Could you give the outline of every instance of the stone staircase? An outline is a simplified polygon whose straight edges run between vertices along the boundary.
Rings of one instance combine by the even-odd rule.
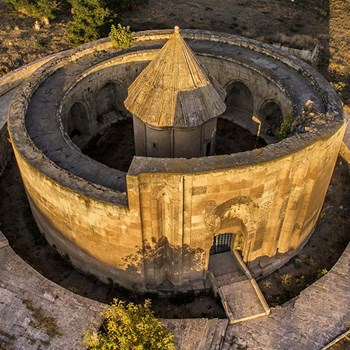
[[[177,350],[221,350],[224,342],[224,337],[228,323],[228,319],[209,319],[201,318],[199,319],[165,319],[161,320],[162,324],[174,335],[175,346]]]
[[[227,252],[211,256],[209,268],[209,277],[215,296],[219,295],[221,300],[230,324],[249,320],[255,318],[265,316],[269,314],[270,310],[255,280],[252,276],[237,252]]]
[[[228,323],[227,319],[212,319],[214,320],[209,320],[208,325],[207,334],[205,338],[203,338],[203,342],[202,349],[205,350],[218,350],[222,349],[225,334]]]
[[[244,280],[247,280],[247,276],[243,274],[241,273],[243,272],[235,272],[231,274],[230,273],[223,275],[215,277],[216,284],[219,286],[222,286],[230,284]]]

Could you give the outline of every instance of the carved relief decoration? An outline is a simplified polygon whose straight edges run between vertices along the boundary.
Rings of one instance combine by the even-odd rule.
[[[223,228],[229,228],[230,224],[231,223],[236,225],[241,224],[241,232],[237,238],[238,247],[243,250],[243,255],[247,255],[249,253],[244,251],[244,247],[247,247],[246,241],[250,235],[250,233],[255,231],[257,224],[257,210],[259,210],[259,206],[247,197],[241,196],[229,200],[217,206],[214,201],[208,201],[205,211],[205,224],[207,229],[211,234],[213,236]]]

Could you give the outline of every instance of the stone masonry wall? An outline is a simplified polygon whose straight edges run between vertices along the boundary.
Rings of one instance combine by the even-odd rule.
[[[250,263],[262,256],[272,257],[279,253],[285,253],[298,247],[310,233],[315,225],[323,203],[344,132],[344,127],[328,140],[318,142],[298,152],[292,152],[289,156],[252,165],[240,166],[207,172],[201,170],[178,173],[148,173],[144,169],[137,175],[128,175],[128,195],[130,203],[140,202],[143,234],[148,241],[166,239],[172,247],[171,252],[176,255],[176,246],[186,245],[186,254],[192,258],[174,258],[175,263],[167,270],[167,277],[177,283],[179,278],[192,280],[201,278],[209,263],[209,252],[212,245],[214,235],[221,233],[234,233],[237,241],[232,244],[240,245],[244,260]],[[149,167],[156,166],[144,158],[134,158],[133,168],[137,169],[142,162],[148,162]],[[159,277],[161,272],[154,268],[151,272],[155,282]],[[184,160],[173,160],[180,167]]]
[[[39,59],[32,63],[21,68],[10,74],[8,74],[0,78],[0,176],[5,168],[8,160],[11,154],[11,145],[9,141],[9,136],[7,130],[7,113],[9,106],[18,86],[39,67],[49,61],[54,55]]]
[[[128,265],[124,258],[129,255],[135,253],[136,246],[142,247],[142,237],[140,233],[140,224],[139,211],[132,208],[96,200],[79,194],[65,187],[46,176],[30,165],[15,149],[15,154],[22,178],[27,191],[33,213],[40,229],[50,243],[55,245],[62,253],[68,254],[74,265],[85,271],[95,274],[105,281],[109,278],[119,281],[124,281],[125,285],[129,287],[136,283],[142,284],[142,270],[128,272]]]
[[[334,123],[325,121],[312,133],[294,136],[275,145],[271,145],[255,151],[215,157],[186,159],[158,159],[135,157],[127,175],[127,193],[110,189],[84,179],[84,174],[77,176],[55,164],[39,149],[31,141],[30,135],[25,130],[23,120],[34,89],[46,78],[45,74],[54,76],[55,64],[61,69],[70,62],[86,56],[82,48],[69,57],[63,56],[35,76],[36,80],[23,85],[13,102],[10,118],[10,128],[16,157],[35,217],[41,230],[51,244],[55,244],[59,250],[69,255],[73,263],[79,268],[94,274],[105,280],[111,278],[129,288],[136,284],[141,289],[153,290],[166,279],[183,289],[192,289],[199,280],[203,288],[213,236],[220,233],[235,233],[234,248],[241,250],[245,261],[252,262],[262,256],[272,257],[298,247],[310,233],[317,219],[328,185],[344,131],[338,102],[322,78],[311,72],[309,77],[301,79],[308,96],[314,96],[317,100],[317,106],[334,114]],[[286,63],[279,62],[276,66],[284,80],[297,84],[300,78],[299,73],[309,70],[302,63],[285,58]],[[62,130],[56,130],[56,114],[42,118],[60,140]],[[234,42],[253,47],[254,43],[233,37]],[[98,49],[97,45],[88,48],[92,60]],[[288,72],[299,67],[296,79],[291,79]],[[268,48],[264,47],[258,50],[268,52]],[[69,83],[74,80],[70,74]],[[145,59],[140,52],[140,60]],[[103,44],[99,49],[104,50]]]

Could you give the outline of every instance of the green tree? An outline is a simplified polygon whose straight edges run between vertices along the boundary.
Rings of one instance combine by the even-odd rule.
[[[111,24],[116,15],[113,11],[108,8],[105,0],[70,0],[72,7],[73,20],[68,25],[68,36],[73,44],[76,45],[95,40],[107,35]]]
[[[55,17],[54,14],[57,10],[59,5],[58,1],[46,0],[5,0],[5,2],[11,4],[18,12],[40,19],[44,24],[49,25],[49,21]]]
[[[116,28],[114,24],[113,26],[112,24],[111,30],[109,34],[109,38],[113,44],[113,46],[117,49],[124,49],[128,48],[132,46],[134,42],[134,33],[130,31],[130,27],[128,26],[123,26],[119,23]]]
[[[173,339],[173,335],[156,319],[152,310],[150,300],[146,300],[143,305],[139,305],[132,303],[126,303],[115,298],[113,304],[104,312],[105,320],[102,331],[97,332],[92,330],[87,331],[84,337],[84,344],[91,350],[175,350]]]

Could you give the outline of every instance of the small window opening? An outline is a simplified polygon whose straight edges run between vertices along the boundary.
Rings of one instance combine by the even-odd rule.
[[[155,151],[156,147],[156,143],[153,143],[153,148]]]

